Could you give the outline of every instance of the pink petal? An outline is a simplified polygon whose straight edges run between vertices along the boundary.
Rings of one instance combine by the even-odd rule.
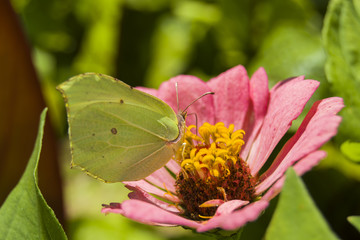
[[[216,211],[215,216],[227,215],[231,213],[235,210],[249,203],[249,201],[236,200],[233,200],[226,202],[222,204],[218,207]]]
[[[326,157],[326,152],[324,151],[315,151],[310,154],[297,162],[294,166],[294,170],[298,175],[302,175],[317,165],[321,160],[322,159]],[[263,197],[262,199],[270,201],[272,199],[280,193],[284,183],[285,179],[285,175],[284,175],[279,179],[278,179],[274,185],[269,189]]]
[[[268,158],[277,144],[284,135],[291,125],[292,121],[296,119],[299,116],[307,102],[319,85],[319,82],[312,80],[299,80],[302,78],[296,78],[279,83],[271,90],[268,110],[258,137],[256,139],[251,147],[249,158],[247,160],[253,176],[255,176]]]
[[[206,223],[197,228],[197,232],[204,232],[216,228],[221,228],[225,230],[234,230],[243,226],[248,222],[256,220],[262,212],[268,205],[268,201],[260,200],[258,201],[247,205],[241,209],[230,214],[220,215],[221,216],[216,216],[211,219]]]
[[[174,204],[170,204],[165,202],[158,199],[141,189],[137,187],[133,188],[128,186],[129,189],[133,191],[128,195],[130,199],[135,199],[151,203],[159,207],[168,211],[176,213],[180,213],[180,209],[176,208]],[[176,201],[177,200],[179,199],[174,197]]]
[[[250,98],[252,102],[252,111],[248,115],[248,119],[244,129],[246,133],[245,136],[245,144],[243,148],[241,153],[241,157],[245,160],[248,155],[249,151],[255,138],[258,134],[263,122],[265,116],[267,112],[269,99],[268,78],[264,69],[260,67],[253,75],[250,80]]]
[[[166,192],[151,184],[144,180],[138,180],[140,181],[135,181],[123,182],[127,188],[139,188],[147,192],[169,200],[175,202],[179,201],[174,199],[175,196],[171,196]]]
[[[157,97],[158,91],[158,90],[150,88],[148,88],[139,86],[137,87],[136,88],[136,89],[147,93],[156,97]]]
[[[294,169],[295,171],[298,175],[302,175],[313,168],[314,167],[323,159],[326,157],[327,153],[324,151],[319,150],[310,154],[304,158],[300,160],[294,165]]]
[[[105,208],[101,211],[104,213],[119,213],[126,217],[139,222],[147,224],[156,225],[169,226],[173,226],[180,225],[195,228],[199,227],[201,224],[191,220],[186,219],[175,214],[171,213],[156,206],[152,204],[137,200],[125,200],[121,205],[121,209]]]
[[[161,188],[165,188],[171,192],[175,193],[175,181],[174,177],[170,175],[170,173],[163,167],[154,172],[146,178],[147,181]]]
[[[175,77],[166,82],[162,83],[158,91],[158,97],[163,100],[167,103],[177,112],[179,111],[177,105],[176,93],[175,84],[177,81],[178,85],[179,107],[181,111],[186,108],[191,102],[203,94],[211,91],[209,87],[201,80],[193,76],[183,75]],[[213,95],[208,95],[203,97],[199,100],[190,106],[187,110],[188,114],[196,113],[198,120],[198,126],[200,126],[205,122],[209,122],[210,124],[214,124],[214,104]],[[186,121],[187,125],[195,125],[196,121],[194,116],[187,116]]]
[[[176,175],[180,172],[181,168],[180,166],[175,160],[171,159],[166,165],[166,166],[170,171]]]
[[[239,65],[230,69],[216,77],[212,79],[207,83],[211,90],[215,92],[214,98],[215,108],[216,113],[215,120],[217,122],[224,122],[225,126],[229,126],[229,124],[234,124],[236,129],[241,129],[243,125],[248,109],[249,105],[249,79],[246,71],[243,66]]]
[[[264,181],[257,186],[257,192],[263,192],[275,182],[278,178],[282,176],[288,167],[292,165],[297,161],[312,152],[315,151],[337,133],[337,129],[341,121],[341,117],[334,115],[337,113],[343,108],[343,99],[336,97],[329,98],[315,102],[303,121],[295,135],[286,143],[268,170],[261,176],[260,181]]]
[[[255,116],[255,119],[259,119],[259,120],[264,118],[267,112],[269,99],[268,78],[266,73],[264,69],[263,68],[259,68],[253,75],[250,80],[250,96],[253,103]]]

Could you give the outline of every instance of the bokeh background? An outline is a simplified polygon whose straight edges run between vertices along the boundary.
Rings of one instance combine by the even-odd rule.
[[[22,174],[33,147],[40,113],[46,105],[49,109],[39,169],[40,188],[49,204],[54,210],[70,239],[207,239],[207,237],[194,234],[179,227],[175,228],[150,227],[130,221],[119,215],[104,215],[100,213],[102,203],[119,202],[127,198],[127,191],[121,183],[107,184],[94,180],[78,170],[68,168],[70,161],[64,103],[55,86],[76,74],[87,72],[98,72],[116,77],[133,86],[141,85],[156,88],[164,81],[179,74],[191,74],[207,80],[238,64],[245,65],[250,76],[260,65],[267,71],[271,87],[278,81],[291,77],[301,75],[321,82],[320,87],[308,105],[321,98],[337,95],[343,90],[334,88],[325,76],[325,64],[327,57],[322,38],[323,23],[328,4],[328,0],[240,0],[101,0],[1,0],[0,5],[0,104],[1,109],[0,128],[0,203],[3,202]],[[352,239],[358,237],[356,230],[345,220],[348,215],[360,215],[360,167],[340,152],[340,145],[346,140],[360,141],[359,129],[350,129],[343,122],[337,137],[323,147],[329,155],[320,165],[303,177],[311,195],[333,230],[343,239]],[[276,203],[275,199],[268,210],[255,222],[247,225],[243,233],[244,239],[259,239],[263,236]],[[287,138],[299,124],[303,115],[295,122]],[[351,126],[360,126],[360,120],[355,118]]]

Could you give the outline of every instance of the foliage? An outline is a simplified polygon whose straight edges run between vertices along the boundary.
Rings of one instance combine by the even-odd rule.
[[[344,117],[341,129],[341,136],[349,138],[353,140],[360,140],[360,134],[359,124],[360,114],[360,95],[359,93],[360,85],[360,6],[359,1],[341,0],[333,0],[329,6],[329,10],[325,19],[323,33],[324,43],[328,56],[325,68],[327,77],[331,85],[332,92],[336,95],[344,98],[346,107],[342,114]]]
[[[345,141],[341,146],[341,152],[351,160],[358,163],[360,162],[360,144],[359,142],[355,142]]]

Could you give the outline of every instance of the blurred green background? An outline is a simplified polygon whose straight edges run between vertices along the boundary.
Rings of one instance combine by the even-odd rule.
[[[272,86],[278,81],[303,74],[307,78],[319,80],[322,84],[310,102],[335,94],[325,75],[326,52],[323,46],[322,35],[323,23],[328,4],[328,0],[240,0],[102,0],[5,0],[0,3],[0,69],[3,74],[1,82],[5,87],[1,99],[3,112],[1,122],[1,149],[3,154],[0,173],[1,203],[16,183],[24,168],[33,146],[39,113],[45,105],[49,107],[49,115],[40,166],[40,187],[46,199],[62,223],[70,239],[177,239],[206,237],[193,234],[181,228],[169,228],[151,227],[135,223],[118,215],[103,216],[100,212],[102,203],[119,202],[127,198],[127,190],[120,184],[103,184],[76,170],[69,170],[69,154],[64,103],[55,86],[74,75],[85,72],[98,72],[114,76],[133,86],[143,85],[156,88],[164,81],[179,74],[191,74],[206,80],[238,64],[244,65],[250,75],[261,66],[265,68]],[[342,238],[349,239],[359,235],[346,220],[347,215],[360,215],[360,166],[346,159],[339,149],[340,144],[347,139],[360,141],[357,134],[347,132],[342,125],[339,135],[324,147],[329,156],[320,165],[303,177],[312,196],[334,231]],[[276,199],[263,216],[255,223],[248,224],[243,233],[245,239],[258,239],[263,236],[275,205]],[[295,121],[292,130],[296,129],[300,121]]]

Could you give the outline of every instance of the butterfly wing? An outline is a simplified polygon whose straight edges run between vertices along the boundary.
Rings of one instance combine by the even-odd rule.
[[[72,157],[72,165],[78,166],[92,176],[110,182],[139,180],[147,176],[164,165],[169,160],[181,143],[178,139],[180,133],[177,119],[175,114],[169,106],[157,98],[132,88],[120,81],[104,75],[92,74],[85,74],[73,78],[59,86],[67,103],[67,107]]]

